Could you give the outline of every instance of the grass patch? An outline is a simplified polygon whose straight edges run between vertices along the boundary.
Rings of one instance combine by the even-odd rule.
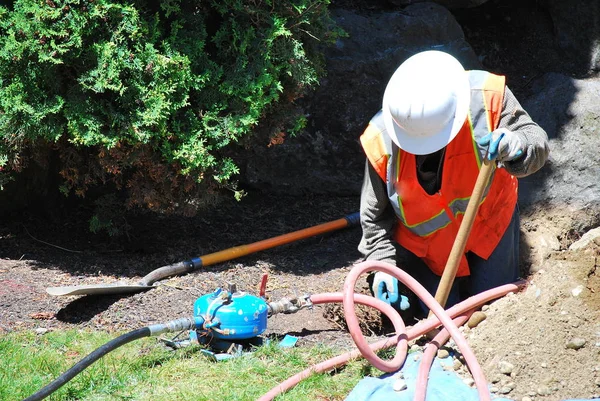
[[[216,363],[202,355],[198,346],[172,351],[167,349],[154,338],[145,338],[120,347],[94,363],[50,396],[47,400],[80,400],[85,401],[108,400],[151,400],[155,401],[190,400],[255,400],[286,379],[314,364],[338,355],[340,351],[325,346],[303,347],[283,349],[274,344],[262,346],[243,357]],[[38,335],[30,332],[11,332],[0,339],[0,400],[11,401],[21,400],[41,389],[92,351],[118,335],[78,330],[69,330]],[[292,390],[278,397],[277,401],[343,400],[364,375],[381,373],[362,360],[352,362],[335,372],[314,375],[304,380]]]

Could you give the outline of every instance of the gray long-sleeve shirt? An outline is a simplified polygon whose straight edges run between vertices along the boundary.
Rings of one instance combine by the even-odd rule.
[[[363,233],[358,248],[365,260],[376,260],[396,264],[397,260],[397,249],[392,236],[394,226],[397,220],[388,198],[386,186],[367,159],[361,193],[360,208],[361,225]],[[531,119],[507,86],[504,95],[503,108],[498,127],[508,129],[520,136],[525,145],[524,156],[514,161],[504,163],[503,167],[511,174],[517,177],[524,177],[534,173],[544,165],[548,157],[549,151],[548,137],[545,131]],[[418,181],[422,182],[426,179],[421,176]],[[441,175],[441,168],[437,174]]]

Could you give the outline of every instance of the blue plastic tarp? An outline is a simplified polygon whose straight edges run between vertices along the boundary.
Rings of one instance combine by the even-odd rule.
[[[403,378],[407,386],[405,390],[395,391],[393,386],[399,375],[391,374],[386,374],[379,377],[367,377],[361,380],[348,396],[345,401],[412,401],[414,398],[418,369],[422,356],[421,352],[409,354],[401,370]],[[469,386],[451,369],[444,370],[442,365],[452,364],[452,358],[443,359],[435,358],[430,371],[426,396],[426,401],[479,401],[477,389]],[[492,401],[511,401],[511,399],[505,398],[492,394]],[[568,401],[585,401],[583,400],[564,400]]]

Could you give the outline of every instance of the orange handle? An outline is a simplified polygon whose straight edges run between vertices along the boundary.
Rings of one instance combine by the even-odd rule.
[[[347,227],[351,224],[353,215],[347,217],[300,230],[268,239],[245,245],[237,246],[213,253],[200,257],[203,266],[207,266],[247,255],[256,252],[268,249],[332,231]]]
[[[172,276],[191,272],[205,266],[211,265],[247,255],[256,252],[282,245],[295,241],[351,226],[358,225],[359,221],[359,213],[355,213],[333,221],[275,237],[246,245],[237,246],[186,261],[180,262],[174,264],[161,267],[151,272],[142,278],[141,284],[148,286],[161,279]]]

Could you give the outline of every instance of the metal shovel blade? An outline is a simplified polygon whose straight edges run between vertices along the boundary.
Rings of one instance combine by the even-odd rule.
[[[86,295],[98,295],[121,294],[140,292],[153,288],[155,286],[140,284],[129,284],[121,282],[106,284],[79,285],[75,286],[49,287],[46,290],[48,294],[55,296]]]

